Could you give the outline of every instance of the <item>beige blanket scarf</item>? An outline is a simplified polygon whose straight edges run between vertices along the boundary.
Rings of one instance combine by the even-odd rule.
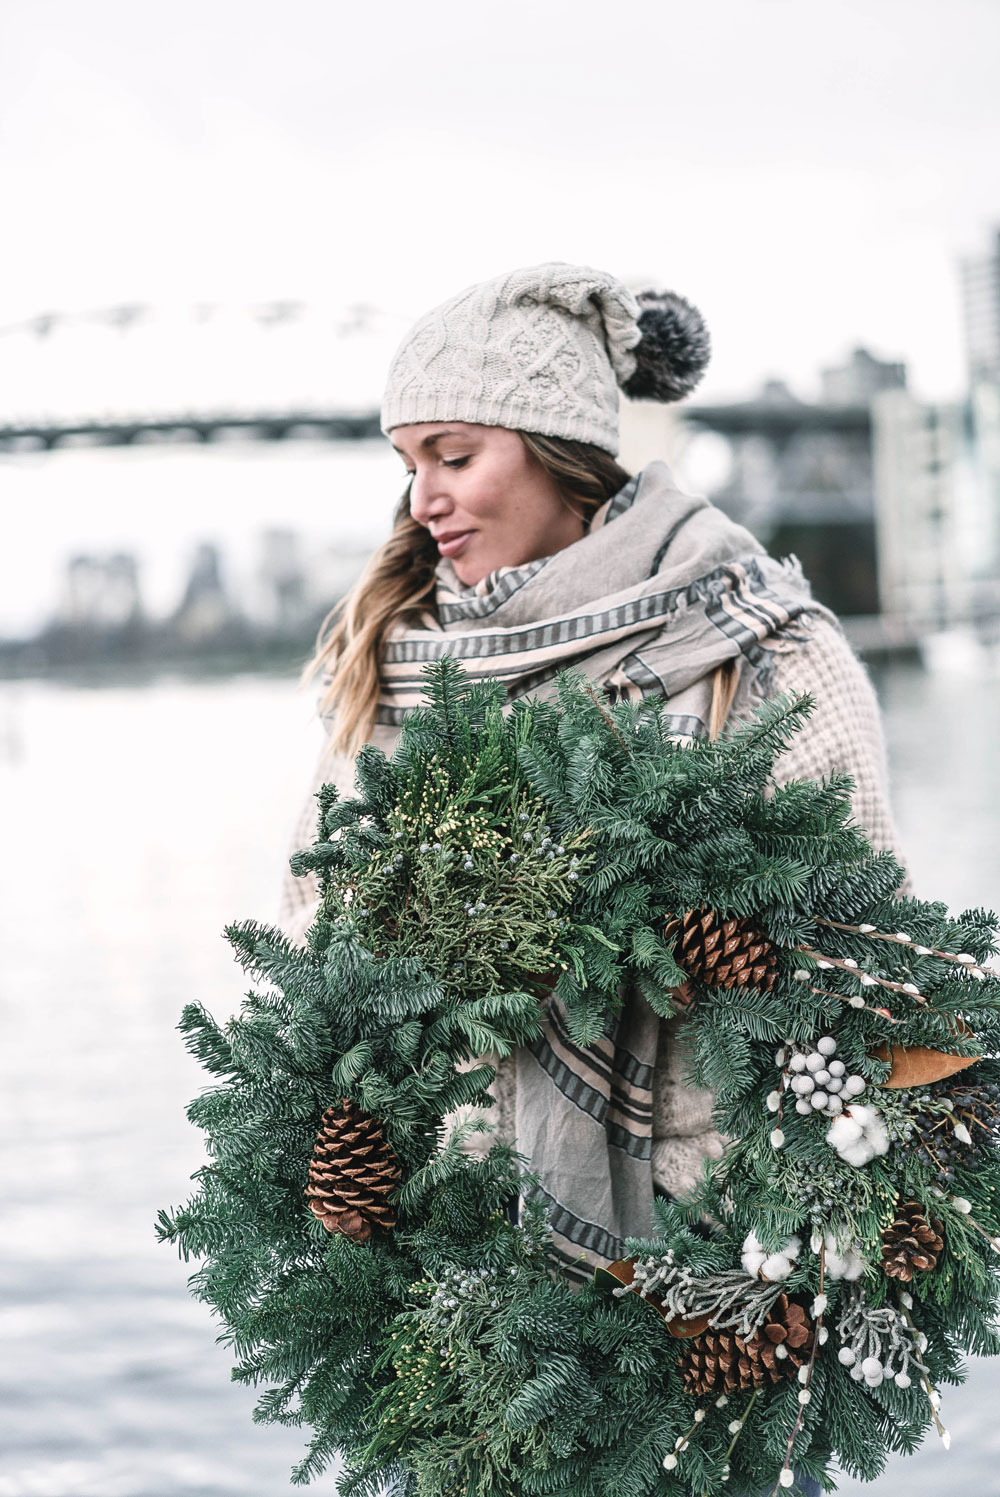
[[[664,463],[654,462],[600,509],[583,539],[548,558],[496,572],[472,589],[462,588],[449,561],[438,567],[437,618],[393,633],[387,645],[374,741],[386,745],[408,710],[420,703],[422,666],[447,654],[459,659],[473,678],[502,680],[511,699],[545,690],[559,670],[574,666],[618,697],[661,696],[670,704],[669,728],[680,737],[703,736],[709,729],[713,679],[722,665],[756,673],[761,694],[766,694],[772,654],[797,643],[790,625],[812,602],[797,562],[774,562],[752,536],[703,499],[681,493]],[[550,1000],[541,1038],[514,1055],[516,1144],[541,1182],[525,1195],[543,1201],[551,1211],[556,1251],[570,1278],[585,1278],[596,1263],[620,1256],[626,1235],[647,1235],[652,1227],[652,1092],[659,1019],[637,993],[629,992],[622,1011],[599,1042],[585,1049],[571,1042],[561,1002]]]

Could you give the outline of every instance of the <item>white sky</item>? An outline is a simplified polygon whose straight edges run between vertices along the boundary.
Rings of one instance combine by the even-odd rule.
[[[919,386],[931,395],[957,390],[962,372],[955,265],[1000,217],[1000,4],[995,0],[617,0],[438,0],[340,4],[322,0],[175,0],[167,9],[126,0],[37,0],[7,6],[0,46],[0,159],[7,221],[1,253],[0,324],[51,308],[77,309],[130,300],[255,300],[285,295],[369,301],[409,316],[484,275],[545,258],[579,260],[674,287],[703,306],[717,350],[704,394],[741,393],[771,371],[807,390],[816,368],[863,340],[885,355],[911,358]]]
[[[332,307],[371,302],[399,325],[466,284],[522,263],[573,259],[683,292],[703,309],[713,335],[714,361],[699,393],[706,398],[745,398],[768,374],[786,378],[805,398],[817,392],[816,372],[862,342],[884,357],[908,359],[918,393],[956,396],[964,379],[956,265],[961,254],[983,251],[1000,212],[1000,0],[603,0],[382,0],[378,5],[318,0],[175,0],[167,7],[117,0],[11,0],[0,19],[0,167],[5,215],[0,245],[0,328],[50,309],[76,313],[130,301],[177,307],[218,301],[231,307],[287,297]],[[66,550],[88,543],[153,549],[167,544],[157,516],[183,461],[89,462],[59,453],[35,462],[0,462],[6,545],[0,549],[0,623],[9,628],[48,607]],[[325,492],[313,460],[285,468],[287,503],[275,462],[272,492],[242,511],[239,487],[206,483],[171,545],[292,518],[305,525]],[[84,341],[48,341],[52,392],[79,374]],[[4,389],[46,390],[44,363],[7,359]],[[351,494],[335,493],[313,528],[331,533]],[[193,465],[188,493],[197,493],[209,470]],[[330,344],[330,375],[344,353]]]

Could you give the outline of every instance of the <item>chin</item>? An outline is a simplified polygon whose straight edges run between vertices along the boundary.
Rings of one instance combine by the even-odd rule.
[[[489,565],[468,560],[464,558],[457,558],[452,564],[456,575],[463,586],[474,586],[491,573],[500,563]]]

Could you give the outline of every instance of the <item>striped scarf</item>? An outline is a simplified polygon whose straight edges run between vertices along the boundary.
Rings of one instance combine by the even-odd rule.
[[[573,666],[621,700],[656,694],[670,702],[669,731],[686,739],[707,733],[715,669],[728,662],[755,676],[759,695],[766,695],[772,654],[799,643],[789,626],[811,603],[809,589],[794,559],[780,563],[767,556],[753,537],[704,499],[679,492],[666,465],[655,461],[598,510],[585,537],[552,556],[496,571],[472,588],[463,587],[447,559],[437,565],[436,617],[426,614],[420,627],[398,628],[388,637],[374,740],[387,749],[407,711],[421,703],[423,666],[447,654],[459,660],[473,679],[502,681],[511,700],[530,693],[547,696],[556,673]],[[598,1042],[585,1048],[572,1042],[560,1000],[548,1000],[542,1035],[503,1064],[513,1068],[516,1144],[540,1182],[524,1192],[550,1209],[555,1254],[570,1278],[581,1282],[600,1261],[621,1257],[626,1236],[652,1232],[652,1091],[660,1027],[658,1015],[632,990]]]

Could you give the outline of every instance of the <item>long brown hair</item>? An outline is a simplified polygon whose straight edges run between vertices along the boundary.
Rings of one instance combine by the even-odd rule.
[[[396,507],[393,530],[388,540],[373,554],[357,582],[329,613],[320,628],[315,654],[304,670],[304,681],[320,673],[330,678],[318,709],[324,715],[335,712],[335,726],[330,749],[354,756],[373,728],[379,691],[379,672],[385,638],[394,624],[416,622],[425,611],[435,616],[435,569],[440,553],[428,530],[410,516],[408,487]],[[518,432],[528,453],[555,481],[564,503],[588,524],[596,510],[628,481],[631,475],[606,452],[588,443]]]

